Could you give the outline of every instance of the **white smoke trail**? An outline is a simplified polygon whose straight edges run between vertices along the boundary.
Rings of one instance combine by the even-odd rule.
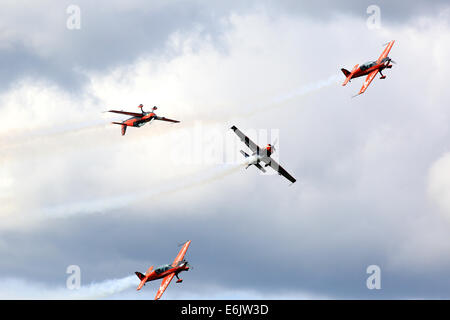
[[[39,128],[28,130],[25,127],[23,131],[0,136],[0,148],[16,146],[35,141],[39,144],[39,138],[71,134],[102,128],[113,128],[108,120],[103,120],[89,121],[81,123],[68,124],[63,126],[59,126],[43,128]],[[308,84],[290,92],[276,97],[260,106],[251,108],[251,110],[247,112],[244,111],[230,115],[226,115],[218,113],[212,118],[204,119],[202,121],[214,123],[222,123],[234,119],[248,118],[263,111],[275,108],[280,108],[286,105],[283,103],[289,100],[300,97],[328,86],[336,83],[341,78],[335,74],[323,80]],[[182,121],[184,127],[193,126],[198,119],[196,117],[194,120]],[[156,132],[154,130],[151,135],[154,136]]]
[[[125,278],[107,280],[97,283],[92,283],[86,286],[82,286],[78,289],[70,289],[63,287],[49,287],[43,284],[34,282],[30,282],[23,279],[14,278],[2,279],[0,281],[0,299],[10,299],[8,300],[21,299],[32,300],[39,299],[54,300],[52,299],[65,300],[92,299],[98,299],[107,298],[131,288],[135,287],[139,284],[139,280],[135,275],[124,277]]]
[[[321,80],[301,87],[291,92],[276,97],[270,101],[268,103],[254,109],[247,113],[241,114],[240,117],[246,118],[254,115],[263,111],[270,110],[274,108],[280,108],[286,105],[283,103],[295,98],[297,98],[313,92],[319,90],[336,83],[341,78],[337,75],[331,75],[325,80]]]
[[[73,134],[74,134],[101,129],[107,130],[109,124],[108,122],[97,120],[99,121],[93,121],[81,123],[71,124],[60,126],[42,128],[30,129],[25,128],[22,130],[8,133],[0,135],[0,148],[3,152],[9,149],[26,146],[32,144],[40,144],[43,138],[53,138]]]
[[[123,208],[133,204],[134,201],[142,199],[156,199],[178,192],[212,183],[238,171],[246,163],[244,162],[231,168],[219,167],[212,175],[205,177],[204,171],[194,173],[192,178],[186,177],[181,180],[176,180],[159,187],[157,191],[154,189],[135,192],[128,194],[92,200],[83,201],[44,208],[39,210],[31,215],[37,219],[48,218],[66,217],[79,214],[88,214],[106,212],[115,209]],[[270,102],[260,107],[254,108],[251,112],[244,114],[238,114],[237,117],[249,117],[265,109],[284,106],[283,102],[309,93],[321,89],[334,83],[338,80],[338,75],[333,75],[324,80],[313,83],[302,87],[290,93],[277,97]],[[226,121],[223,117],[220,122]]]
[[[182,181],[172,181],[164,186],[160,186],[158,190],[153,189],[144,190],[124,195],[110,197],[87,201],[83,201],[44,208],[34,213],[33,216],[38,218],[62,218],[82,214],[93,214],[105,212],[115,209],[119,209],[127,207],[143,200],[160,199],[166,196],[179,192],[206,185],[222,179],[239,171],[243,166],[247,164],[248,159],[244,159],[237,164],[230,167],[225,167],[216,168],[213,173],[199,178],[195,178],[199,173],[194,174],[193,178],[189,179],[187,178]]]
[[[68,296],[69,299],[96,299],[105,298],[124,291],[130,288],[135,287],[139,284],[139,279],[134,275],[119,279],[108,280],[98,283],[93,283],[87,286],[82,287],[79,289],[71,290],[72,292]]]
[[[317,82],[306,85],[302,87],[287,94],[282,95],[276,98],[271,102],[273,103],[280,103],[291,99],[300,96],[316,91],[333,84],[336,84],[341,77],[340,76],[335,74],[330,76],[325,80],[321,80]]]

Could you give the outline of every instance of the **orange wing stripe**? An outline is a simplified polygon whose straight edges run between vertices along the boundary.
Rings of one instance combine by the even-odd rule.
[[[176,274],[172,273],[163,278],[162,282],[155,297],[155,300],[159,300],[165,291],[168,286],[175,275]]]
[[[382,59],[386,58],[388,55],[395,41],[396,40],[392,40],[392,41],[388,43],[388,44],[380,56],[377,61],[377,63],[380,63]]]
[[[185,243],[179,252],[172,264],[173,267],[175,267],[179,262],[183,260],[184,257],[191,242],[191,240],[189,240],[189,241]]]
[[[360,94],[364,93],[367,88],[370,84],[378,72],[378,69],[377,69],[368,74],[368,75],[359,93]]]

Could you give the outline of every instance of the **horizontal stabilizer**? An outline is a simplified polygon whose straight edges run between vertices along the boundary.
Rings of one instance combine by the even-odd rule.
[[[350,80],[356,71],[358,70],[359,64],[356,64],[350,73],[348,70],[342,68],[341,70],[344,74],[346,77],[345,81],[343,82],[342,86],[345,86]]]
[[[256,164],[254,164],[258,169],[265,173],[267,171],[258,163]]]
[[[240,150],[240,152],[243,156],[247,158],[248,157],[250,156],[248,154],[242,150]]]

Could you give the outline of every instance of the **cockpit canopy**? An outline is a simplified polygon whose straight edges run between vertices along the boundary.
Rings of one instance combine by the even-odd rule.
[[[154,273],[160,274],[172,268],[173,267],[169,264],[168,264],[161,266],[157,267],[154,271],[156,272]]]
[[[371,62],[367,62],[361,65],[360,64],[360,68],[363,72],[364,71],[376,65],[376,61],[369,61]]]

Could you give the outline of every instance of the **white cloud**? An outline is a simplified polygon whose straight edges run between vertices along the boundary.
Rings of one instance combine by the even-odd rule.
[[[147,215],[158,215],[159,206],[172,209],[174,215],[183,216],[183,206],[203,206],[205,214],[215,211],[215,200],[241,192],[259,192],[262,202],[275,198],[281,203],[277,211],[263,214],[277,231],[273,245],[293,243],[312,255],[309,264],[322,263],[328,251],[342,252],[355,245],[382,253],[392,272],[403,272],[406,266],[411,269],[427,256],[427,266],[446,266],[448,259],[443,250],[449,229],[445,225],[431,234],[427,227],[436,225],[440,219],[426,205],[428,195],[446,212],[450,209],[448,200],[450,160],[447,154],[427,169],[448,142],[449,96],[445,82],[450,66],[447,58],[450,54],[450,30],[447,18],[425,17],[406,26],[385,26],[378,32],[366,29],[364,18],[339,17],[326,23],[286,16],[272,17],[262,11],[246,15],[233,14],[222,21],[226,31],[217,42],[200,30],[193,32],[177,31],[168,39],[163,56],[145,55],[130,63],[105,72],[82,71],[90,81],[83,95],[73,95],[44,83],[25,80],[0,96],[4,126],[0,127],[1,159],[8,169],[0,173],[7,180],[0,187],[7,190],[12,201],[0,204],[0,209],[19,230],[37,212],[54,207],[61,215],[94,210],[111,211],[123,196],[139,195],[149,190],[158,196],[168,190],[171,197],[162,203],[144,201],[131,204]],[[250,128],[278,128],[283,142],[283,163],[300,181],[290,190],[279,176],[270,176],[263,180],[250,169],[219,182],[201,171],[205,166],[182,163],[175,165],[167,159],[173,154],[173,131],[195,128],[196,120],[206,127],[223,126],[223,133],[232,124]],[[330,75],[339,75],[339,68],[377,58],[382,49],[381,44],[392,39],[397,41],[390,55],[399,63],[387,73],[387,80],[376,79],[364,95],[352,100],[350,96],[359,90],[362,81],[356,80],[343,89]],[[181,119],[180,125],[155,124],[138,129],[129,128],[126,137],[121,137],[119,127],[106,124],[114,117],[101,114],[102,110],[120,108],[132,110],[140,103],[149,106],[156,104],[160,115]],[[177,180],[192,181],[203,188],[186,188],[185,193],[170,193]],[[248,203],[235,204],[245,213],[259,220],[261,212],[252,212]],[[259,294],[236,291],[229,294],[247,297]],[[317,90],[301,90],[318,84],[326,83]],[[349,254],[344,260],[359,261],[360,257]],[[277,108],[267,109],[267,103],[274,101]],[[278,253],[289,255],[288,247]],[[2,227],[9,223],[2,218]],[[333,250],[322,246],[331,245]]]
[[[433,202],[440,210],[439,210],[450,223],[450,153],[447,152],[438,159],[433,163],[429,170],[427,191],[430,198]]]

